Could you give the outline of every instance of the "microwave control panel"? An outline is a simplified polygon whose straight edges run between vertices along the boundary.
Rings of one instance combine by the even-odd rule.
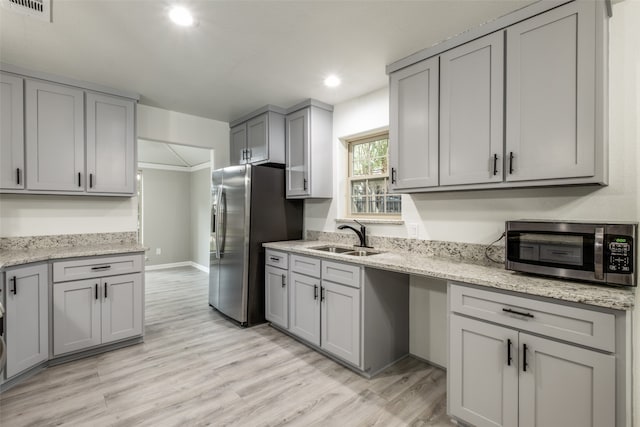
[[[626,274],[630,274],[634,272],[634,267],[633,262],[634,258],[633,249],[633,238],[630,236],[610,235],[606,235],[605,240],[605,253],[606,271],[610,273]]]

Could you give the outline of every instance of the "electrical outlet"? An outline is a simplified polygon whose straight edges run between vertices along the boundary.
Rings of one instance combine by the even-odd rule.
[[[409,223],[408,226],[408,238],[417,239],[418,237],[418,224],[416,223]]]
[[[161,248],[156,248],[156,255],[161,255]]]

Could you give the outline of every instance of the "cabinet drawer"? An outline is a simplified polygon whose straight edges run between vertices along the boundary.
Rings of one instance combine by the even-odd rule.
[[[125,256],[103,257],[98,257],[79,260],[63,261],[53,263],[53,282],[59,282],[109,276],[120,274],[125,274],[138,272],[142,271],[142,255],[127,255]]]
[[[265,264],[268,265],[284,269],[288,269],[288,254],[284,252],[275,251],[268,248],[265,253]]]
[[[296,272],[318,278],[320,278],[320,259],[313,258],[304,256],[294,255],[292,254],[289,259],[291,271]]]
[[[361,268],[357,266],[328,261],[322,261],[322,279],[336,283],[342,284],[356,288],[360,288],[360,274]]]
[[[547,302],[468,287],[451,283],[449,292],[450,298],[450,310],[456,312],[508,326],[524,331],[528,331],[574,343],[611,352],[615,352],[615,318],[613,314]]]

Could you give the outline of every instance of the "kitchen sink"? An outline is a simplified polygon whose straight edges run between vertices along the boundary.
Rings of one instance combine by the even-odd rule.
[[[342,253],[353,252],[353,248],[347,248],[332,246],[321,246],[319,247],[310,247],[309,249],[317,250],[326,252],[337,253]]]
[[[367,256],[379,254],[382,252],[370,250],[356,250],[354,251],[344,252],[344,255],[355,256]]]

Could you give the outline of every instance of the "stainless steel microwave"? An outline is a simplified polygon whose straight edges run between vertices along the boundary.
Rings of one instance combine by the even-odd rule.
[[[506,247],[505,266],[507,270],[511,270],[554,277],[581,280],[605,284],[631,286],[636,286],[637,244],[638,223],[595,223],[522,220],[506,222]]]

